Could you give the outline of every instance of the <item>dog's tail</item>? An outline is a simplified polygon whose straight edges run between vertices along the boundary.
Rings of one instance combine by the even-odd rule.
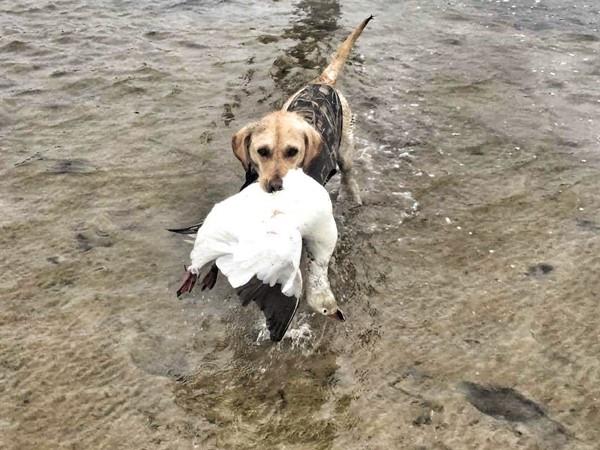
[[[370,20],[374,17],[372,15],[361,22],[339,47],[332,60],[319,77],[314,81],[317,83],[332,85],[336,83],[338,76],[342,69],[346,61],[353,46]]]

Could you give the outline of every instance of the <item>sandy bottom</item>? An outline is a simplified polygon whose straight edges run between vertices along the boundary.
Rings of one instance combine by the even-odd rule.
[[[337,43],[367,14],[358,1],[280,1],[250,8],[238,2],[107,2],[101,7],[92,1],[28,2],[6,0],[0,4],[0,236],[0,449],[90,448],[181,449],[597,449],[600,441],[600,157],[599,8],[551,0],[539,2],[374,2],[371,12],[377,17],[367,28],[339,83],[357,113],[357,173],[365,205],[358,209],[340,200],[335,211],[341,236],[331,268],[331,282],[348,319],[343,325],[312,315],[303,304],[289,335],[277,346],[264,339],[263,316],[253,307],[242,308],[228,284],[221,279],[214,290],[176,300],[174,294],[191,246],[164,229],[193,223],[241,184],[242,170],[228,148],[232,132],[281,104],[287,95],[318,72]]]

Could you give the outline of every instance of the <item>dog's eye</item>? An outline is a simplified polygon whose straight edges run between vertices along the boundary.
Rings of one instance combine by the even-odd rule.
[[[298,153],[298,149],[294,147],[288,147],[286,150],[285,156],[288,158],[291,158],[297,155]]]
[[[270,155],[270,151],[268,147],[260,147],[257,151],[258,154],[262,157],[267,157]]]

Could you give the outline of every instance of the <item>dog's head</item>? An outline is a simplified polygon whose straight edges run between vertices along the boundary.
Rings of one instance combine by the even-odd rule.
[[[258,122],[247,125],[232,136],[232,150],[247,171],[252,166],[259,175],[259,183],[266,192],[280,191],[283,187],[282,179],[290,169],[299,168],[306,168],[318,154],[321,142],[321,138],[318,132],[296,113],[285,111],[277,111],[266,116]]]

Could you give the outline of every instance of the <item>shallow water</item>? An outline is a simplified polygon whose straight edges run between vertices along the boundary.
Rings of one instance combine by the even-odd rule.
[[[597,280],[600,269],[600,124],[600,7],[593,1],[375,1],[368,11],[360,1],[277,1],[252,6],[236,1],[4,1],[0,3],[0,245],[3,263],[0,275],[0,448],[263,448],[310,449],[451,448],[593,449],[600,440],[600,311]],[[341,325],[301,310],[290,336],[276,346],[265,340],[261,314],[253,307],[243,308],[223,279],[211,293],[196,292],[181,302],[173,296],[191,246],[164,228],[192,223],[241,184],[242,172],[229,147],[231,133],[281,104],[286,96],[315,75],[348,32],[369,13],[375,14],[339,81],[357,116],[357,171],[365,206],[356,210],[340,203],[337,215],[341,237],[331,269],[332,285],[349,320]]]

